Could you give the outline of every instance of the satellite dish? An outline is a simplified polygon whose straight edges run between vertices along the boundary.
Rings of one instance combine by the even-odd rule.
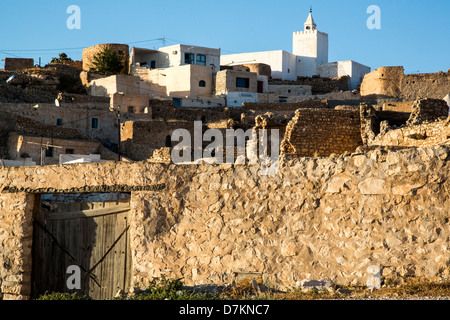
[[[13,75],[7,79],[6,82],[6,83],[10,83],[13,79],[17,77],[16,75]]]
[[[60,105],[59,100],[57,99],[55,99],[55,104],[58,108]]]

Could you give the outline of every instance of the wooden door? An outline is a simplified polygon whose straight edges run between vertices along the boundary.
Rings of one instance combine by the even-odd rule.
[[[36,217],[34,225],[32,285],[33,296],[37,297],[46,292],[78,292],[97,300],[111,298],[120,290],[127,292],[129,287],[130,277],[131,259],[129,245],[128,219],[129,201],[114,201],[112,202],[77,203],[58,205],[57,209],[39,213]],[[67,288],[67,280],[72,274],[67,272],[67,268],[73,265],[78,266],[81,271],[81,290],[71,289]]]

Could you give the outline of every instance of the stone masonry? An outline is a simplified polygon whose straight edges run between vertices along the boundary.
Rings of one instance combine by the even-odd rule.
[[[208,283],[229,284],[235,271],[261,272],[265,283],[281,289],[293,287],[300,280],[329,278],[337,284],[364,284],[369,276],[365,270],[374,264],[381,268],[383,277],[404,279],[413,276],[431,280],[450,279],[449,261],[450,151],[448,146],[386,151],[379,150],[336,157],[284,159],[276,175],[262,176],[258,165],[175,165],[146,162],[122,163],[114,162],[36,167],[0,168],[1,207],[0,220],[0,278],[2,297],[27,299],[30,288],[33,193],[131,192],[130,230],[132,257],[132,287],[147,286],[152,278],[163,274],[169,277],[183,277],[187,285]]]

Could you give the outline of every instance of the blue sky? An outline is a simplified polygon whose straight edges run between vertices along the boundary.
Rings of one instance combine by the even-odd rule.
[[[450,67],[450,28],[448,18],[450,7],[450,0],[341,0],[211,0],[207,1],[193,0],[129,0],[125,1],[101,0],[1,0],[0,25],[2,32],[0,39],[0,57],[33,57],[36,64],[41,56],[44,65],[61,52],[66,52],[73,60],[81,60],[81,48],[101,43],[125,43],[146,48],[158,48],[163,46],[163,41],[154,39],[166,37],[166,45],[181,43],[222,49],[223,54],[230,53],[275,50],[292,51],[292,32],[302,30],[311,4],[318,29],[329,34],[329,61],[353,60],[372,67],[403,65],[407,73],[447,71]],[[74,4],[81,8],[81,30],[69,30],[65,24],[70,15],[66,13],[67,7]],[[370,15],[366,11],[369,5],[378,5],[381,10],[381,30],[369,30],[365,24]],[[4,66],[0,60],[0,69]]]

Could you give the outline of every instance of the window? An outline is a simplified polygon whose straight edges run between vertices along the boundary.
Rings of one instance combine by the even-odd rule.
[[[264,91],[264,82],[262,81],[257,81],[257,92],[259,93],[263,93]]]
[[[206,66],[206,55],[201,54],[197,54],[196,59],[196,63],[197,65],[201,65]]]
[[[185,63],[188,64],[194,64],[195,55],[192,53],[185,53]]]
[[[206,82],[203,80],[202,79],[199,83],[199,87],[206,87]]]
[[[74,149],[68,149],[70,148],[66,149],[65,153],[68,154],[74,154],[75,149],[74,151]]]
[[[135,106],[128,106],[128,113],[134,113],[135,112],[134,107]]]
[[[56,125],[58,126],[62,126],[63,124],[63,120],[59,118],[56,120]]]
[[[237,77],[236,80],[236,87],[239,88],[249,88],[249,78],[241,78]]]
[[[98,118],[92,118],[91,126],[93,129],[97,129],[98,128],[99,120]]]
[[[155,69],[156,67],[156,61],[154,60],[153,59],[150,63],[150,67],[151,69]]]
[[[53,157],[54,153],[54,147],[48,147],[45,152],[45,157]]]
[[[174,106],[177,107],[181,106],[182,102],[181,98],[173,98]]]

